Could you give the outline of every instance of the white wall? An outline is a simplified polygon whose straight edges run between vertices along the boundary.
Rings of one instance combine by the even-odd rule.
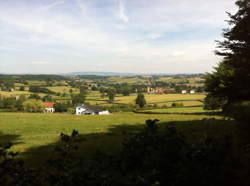
[[[110,114],[109,111],[103,111],[99,112],[99,115],[109,115]]]
[[[87,109],[80,107],[76,107],[76,115],[82,115],[80,114]]]

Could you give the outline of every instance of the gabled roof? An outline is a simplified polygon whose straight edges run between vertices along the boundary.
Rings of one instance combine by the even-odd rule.
[[[79,103],[74,106],[76,107],[81,107],[85,108],[85,106],[86,105],[82,104]]]
[[[99,112],[104,110],[99,106],[95,106],[80,104],[76,104],[76,107],[84,108],[88,111],[91,112]]]
[[[99,112],[104,110],[100,107],[98,106],[91,106],[87,105],[89,106],[85,106],[86,109],[93,112]]]
[[[55,103],[53,102],[44,102],[43,104],[45,108],[53,108],[53,107]]]

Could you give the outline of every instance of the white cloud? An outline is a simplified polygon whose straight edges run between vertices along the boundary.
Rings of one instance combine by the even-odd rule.
[[[118,5],[116,14],[118,18],[119,19],[125,23],[127,23],[129,20],[128,16],[126,14],[125,4],[125,0],[117,0],[117,5]]]
[[[44,6],[37,10],[40,11],[45,11],[57,6],[62,4],[66,2],[63,0],[59,0],[57,1],[56,1],[50,4]]]
[[[50,63],[47,61],[32,61],[31,64],[38,65],[46,65]]]
[[[0,32],[1,36],[0,45],[0,50],[6,50],[16,52],[10,55],[0,53],[0,60],[4,54],[5,61],[15,61],[18,70],[19,61],[30,61],[34,64],[40,64],[52,71],[52,67],[58,65],[53,61],[62,61],[61,69],[74,71],[99,68],[107,69],[114,71],[120,71],[124,70],[135,71],[153,71],[158,72],[180,70],[180,72],[191,71],[199,71],[203,72],[209,70],[218,61],[213,53],[215,47],[214,40],[220,38],[221,29],[225,27],[224,19],[226,19],[225,11],[234,10],[233,0],[213,0],[204,2],[203,0],[184,0],[180,1],[164,0],[145,1],[143,0],[134,1],[116,0],[105,1],[95,0],[87,1],[83,0],[67,1],[56,1],[49,5],[41,6],[34,3],[28,4],[28,1],[24,0],[22,6],[7,5],[1,6],[2,1],[0,1]],[[43,59],[45,55],[47,61],[40,60],[36,61],[32,61],[34,59]],[[146,68],[139,68],[143,64]],[[177,63],[178,68],[174,69]],[[189,39],[184,38],[189,35]],[[15,59],[10,58],[15,55]],[[127,14],[129,9],[129,17]]]

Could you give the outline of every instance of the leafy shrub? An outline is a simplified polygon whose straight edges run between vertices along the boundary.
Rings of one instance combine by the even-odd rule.
[[[240,102],[229,104],[227,106],[224,111],[226,115],[230,116],[239,121],[245,122],[249,122],[250,120],[250,102],[248,101],[244,101],[246,102]]]
[[[27,100],[23,102],[23,107],[24,111],[29,112],[42,112],[44,109],[43,102],[39,100],[32,99],[28,99],[30,100]]]
[[[58,102],[54,104],[55,112],[67,112],[70,107],[70,104],[68,103],[64,103]]]
[[[165,103],[164,106],[163,104],[161,108],[164,109],[168,108],[168,107]]]
[[[36,86],[31,86],[29,89],[30,92],[39,93],[54,94],[56,93],[44,87]]]
[[[137,108],[139,108],[135,105],[129,104],[127,105],[123,104],[125,105],[120,104],[122,105],[115,105],[104,107],[104,110],[108,110],[108,111],[113,113],[116,112],[130,112]]]
[[[207,110],[213,110],[222,109],[224,106],[226,102],[224,99],[212,96],[211,95],[207,95],[204,101],[204,109]]]
[[[29,99],[34,99],[38,100],[42,98],[37,94],[31,94],[29,97]]]
[[[184,106],[183,103],[177,103],[175,102],[170,105],[173,107],[183,107]]]
[[[60,143],[56,144],[54,156],[42,167],[34,169],[30,169],[16,161],[12,157],[6,158],[6,150],[0,151],[0,169],[0,181],[1,185],[5,185],[11,180],[10,185],[35,185],[62,186],[85,185],[89,186],[100,185],[104,185],[113,186],[117,185],[126,186],[133,185],[137,186],[160,185],[182,186],[189,184],[193,185],[216,186],[227,185],[231,186],[236,185],[244,185],[243,182],[237,182],[239,178],[235,174],[241,170],[241,166],[234,161],[240,158],[230,158],[232,140],[231,136],[222,136],[217,139],[213,138],[205,137],[194,142],[189,142],[173,127],[166,127],[161,130],[157,124],[158,120],[146,120],[146,125],[144,130],[129,137],[124,143],[120,153],[113,156],[98,152],[89,160],[78,157],[75,154],[78,149],[78,143],[84,140],[75,129],[70,135],[60,133]]]

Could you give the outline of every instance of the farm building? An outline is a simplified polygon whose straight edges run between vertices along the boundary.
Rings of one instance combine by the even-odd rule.
[[[181,92],[182,94],[186,94],[188,92],[186,90],[182,90]]]
[[[155,88],[147,87],[147,93],[150,94],[163,94],[169,91],[170,90],[175,90],[170,88],[165,88],[157,87]]]
[[[43,103],[44,109],[44,113],[51,113],[55,112],[55,111],[54,107],[53,107],[55,103],[51,102],[45,102]]]
[[[190,90],[190,94],[195,94],[195,90]]]
[[[107,115],[111,114],[108,112],[110,111],[104,110],[100,107],[96,106],[91,106],[82,104],[78,104],[77,106],[76,104],[76,115]]]

